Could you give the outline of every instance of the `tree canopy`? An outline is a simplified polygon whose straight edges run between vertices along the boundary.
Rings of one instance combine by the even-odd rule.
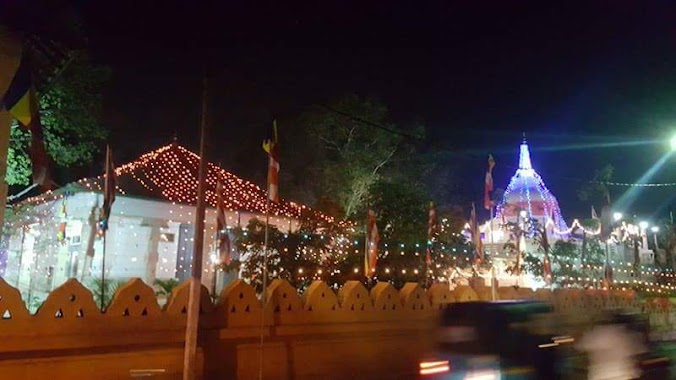
[[[314,149],[312,163],[308,164],[310,170],[318,176],[317,184],[321,186],[320,193],[317,199],[332,199],[344,218],[354,217],[363,207],[373,186],[385,177],[383,173],[393,161],[405,158],[408,143],[399,131],[390,121],[387,107],[379,101],[354,95],[348,95],[330,103],[325,107],[314,107],[303,114],[299,122],[306,138],[310,140]]]
[[[579,188],[578,193],[578,198],[582,201],[588,201],[593,204],[602,205],[611,205],[611,197],[609,187],[606,183],[612,180],[614,172],[614,167],[608,163],[600,169],[596,170],[593,179]]]
[[[108,134],[101,121],[102,101],[102,90],[110,75],[109,68],[93,65],[86,54],[78,53],[66,69],[40,97],[40,116],[44,129],[45,143],[48,155],[58,167],[71,167],[89,163]],[[8,164],[6,182],[10,185],[26,185],[30,181],[32,169],[28,153],[30,133],[15,125],[11,131],[11,139],[8,154]]]

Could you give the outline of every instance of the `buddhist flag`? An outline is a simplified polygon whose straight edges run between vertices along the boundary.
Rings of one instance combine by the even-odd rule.
[[[216,240],[220,261],[221,263],[230,264],[231,260],[231,243],[228,231],[225,210],[225,204],[223,196],[224,190],[223,180],[219,176],[217,184],[217,199],[216,203],[217,219],[217,225]]]
[[[547,285],[551,285],[552,281],[552,278],[551,263],[549,259],[548,255],[545,255],[543,262],[543,271],[545,282]]]
[[[522,257],[525,252],[526,246],[526,242],[525,235],[523,234],[522,233],[518,240],[517,248],[515,269],[515,273],[517,276],[521,274]]]
[[[278,187],[279,183],[278,178],[278,174],[280,170],[278,140],[276,119],[273,123],[273,139],[264,140],[263,145],[263,149],[267,152],[269,160],[267,181],[268,187],[268,196],[270,201],[277,203],[279,202],[279,196]]]
[[[65,244],[66,240],[67,213],[66,204],[66,198],[64,197],[62,201],[61,208],[59,214],[60,221],[57,236],[58,243]]]
[[[470,226],[473,240],[475,244],[476,250],[476,261],[479,262],[483,261],[484,257],[483,248],[483,244],[481,238],[477,220],[477,216],[475,206],[473,202],[472,206],[470,218]]]
[[[493,190],[493,183],[492,172],[494,165],[495,167],[495,162],[492,155],[489,155],[488,162],[488,167],[485,176],[484,202],[485,209],[490,210],[493,205],[491,198],[491,193]]]
[[[112,205],[115,201],[116,177],[115,169],[112,157],[112,152],[109,146],[107,146],[106,153],[104,188],[104,201],[100,212],[99,223],[99,229],[102,234],[105,234],[109,226],[109,222]]]
[[[605,264],[604,273],[604,280],[608,289],[613,282],[613,269],[608,261],[606,260]]]
[[[40,120],[38,100],[32,77],[31,67],[25,53],[22,58],[19,66],[2,100],[2,104],[19,123],[21,126],[30,131],[31,135],[31,140],[29,154],[33,168],[33,183],[37,184],[44,188],[51,189],[51,181],[48,170],[49,166],[49,159],[45,150],[43,129]]]
[[[428,229],[427,234],[428,238],[426,254],[426,262],[428,266],[432,264],[432,259],[431,254],[434,234],[436,230],[436,212],[435,207],[433,202],[430,202],[430,207],[428,217]]]
[[[599,218],[595,209],[593,205],[591,207],[591,218],[594,219],[599,219]]]
[[[376,267],[377,262],[378,246],[380,238],[376,222],[376,213],[372,210],[368,210],[367,233],[367,248],[365,258],[365,276],[369,278],[372,277]]]
[[[547,232],[547,228],[543,228],[540,230],[541,236],[541,245],[544,252],[543,263],[543,273],[545,281],[547,285],[551,285],[552,279],[551,263],[549,256],[550,246],[548,240]]]

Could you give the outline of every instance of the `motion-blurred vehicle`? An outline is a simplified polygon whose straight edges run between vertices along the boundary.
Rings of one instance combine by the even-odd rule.
[[[630,313],[620,313],[616,314],[615,318],[642,337],[642,342],[646,347],[647,351],[637,358],[637,364],[641,372],[641,376],[638,380],[663,379],[671,379],[671,371],[672,361],[661,353],[654,342],[650,342],[650,332],[649,334],[650,325],[646,315],[639,313],[628,312]]]
[[[544,302],[524,301],[499,301],[497,302],[469,302],[452,304],[442,312],[440,323],[436,336],[436,352],[427,359],[419,363],[419,379],[424,380],[499,380],[522,379],[560,379],[561,373],[557,352],[560,346],[573,342],[573,338],[557,335],[552,306]]]

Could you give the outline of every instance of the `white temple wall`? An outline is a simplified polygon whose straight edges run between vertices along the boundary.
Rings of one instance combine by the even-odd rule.
[[[59,199],[39,205],[34,208],[40,216],[39,222],[27,222],[25,233],[19,227],[10,238],[7,263],[2,276],[12,285],[17,285],[24,294],[25,298],[44,299],[44,295],[73,276],[87,285],[101,279],[103,240],[97,233],[99,209],[103,202],[103,195],[91,192],[80,192],[66,197],[67,222],[65,243],[59,242],[57,236],[63,199]],[[106,278],[123,280],[138,276],[151,285],[156,278],[166,279],[175,278],[179,255],[179,230],[181,226],[191,226],[194,222],[195,207],[143,199],[127,197],[118,194],[112,209],[106,240]],[[213,243],[216,227],[216,211],[207,208],[204,239],[203,266],[203,283],[210,288],[212,281],[212,261]],[[256,215],[247,213],[226,212],[228,226],[246,226]],[[272,216],[270,221],[284,232],[299,228],[299,222],[294,219]],[[187,274],[190,263],[187,257]],[[192,245],[192,239],[185,244]]]

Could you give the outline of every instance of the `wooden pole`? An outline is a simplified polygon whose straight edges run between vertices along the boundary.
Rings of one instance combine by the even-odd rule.
[[[265,228],[264,243],[262,277],[262,291],[261,300],[262,304],[260,320],[260,332],[259,365],[259,380],[262,380],[264,376],[264,372],[263,368],[264,364],[264,353],[265,317],[267,285],[267,262],[269,238],[269,224],[270,200],[269,183],[268,186],[268,194],[266,206],[266,217]]]
[[[20,38],[0,24],[0,101],[3,98],[19,66],[22,53],[22,44]],[[7,162],[11,123],[11,118],[9,112],[0,105],[0,230],[4,223],[5,210],[7,199],[7,186],[5,179],[7,168]]]
[[[369,222],[368,218],[369,208],[368,202],[366,206],[367,214],[365,221],[365,233],[364,256],[364,274],[366,278],[367,288],[370,284],[370,276],[372,272],[372,268],[370,268],[369,253],[369,233],[368,226]]]
[[[5,180],[7,169],[7,161],[9,144],[11,127],[11,118],[9,112],[0,106],[0,231],[4,224],[5,211],[7,199],[8,187]]]
[[[100,306],[101,312],[105,312],[105,300],[104,302],[106,290],[105,279],[105,271],[106,249],[106,240],[107,232],[105,228],[103,231],[103,247],[102,251],[101,280],[101,293]],[[109,214],[107,222],[105,223],[109,223],[110,219],[110,215]]]
[[[207,81],[205,72],[203,83],[201,122],[199,180],[196,207],[192,265],[192,274],[190,288],[188,314],[185,339],[184,362],[183,380],[195,380],[197,376],[196,356],[200,305],[200,300],[202,269],[204,229],[205,208],[206,206],[205,201],[207,169],[206,150],[208,129],[207,116]]]
[[[22,271],[22,265],[24,253],[24,249],[26,230],[26,226],[22,224],[21,229],[22,231],[20,248],[19,265],[17,273],[16,288],[19,289],[20,283],[20,278]]]
[[[263,375],[264,355],[263,351],[264,347],[264,336],[266,300],[267,288],[267,263],[269,239],[269,218],[271,202],[270,195],[270,179],[268,178],[267,188],[266,215],[264,241],[263,264],[262,273],[263,277],[262,282],[262,291],[261,300],[262,304],[260,326],[260,340],[259,363],[259,380],[263,380]],[[277,138],[276,134],[277,128],[276,120],[273,120],[274,144],[277,144]],[[270,171],[270,162],[272,153],[270,151],[268,157],[268,163],[267,170]]]

